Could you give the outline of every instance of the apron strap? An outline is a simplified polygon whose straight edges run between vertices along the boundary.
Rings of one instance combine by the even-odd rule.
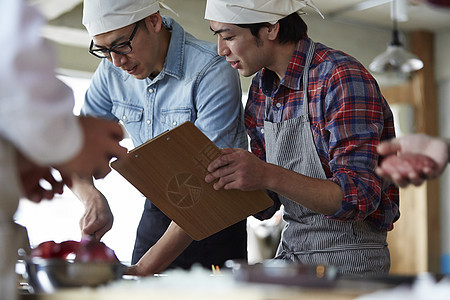
[[[308,95],[309,71],[310,65],[312,61],[313,55],[314,55],[315,43],[312,41],[309,48],[303,73],[303,79],[302,77],[303,83],[303,115],[307,116],[309,120],[309,112]]]

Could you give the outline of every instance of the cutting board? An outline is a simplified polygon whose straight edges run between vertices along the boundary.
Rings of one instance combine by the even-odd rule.
[[[186,122],[150,140],[129,152],[125,158],[117,160],[110,164],[116,170],[164,213],[181,227],[195,240],[201,240],[271,206],[273,202],[264,191],[214,190],[212,184],[206,183],[204,179],[207,173],[207,165],[221,155],[221,150],[191,122]]]

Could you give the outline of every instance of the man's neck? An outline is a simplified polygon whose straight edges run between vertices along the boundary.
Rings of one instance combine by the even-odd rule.
[[[158,54],[158,58],[159,64],[157,65],[155,70],[149,75],[149,79],[152,80],[156,77],[157,77],[164,67],[165,62],[167,58],[169,46],[170,44],[171,35],[172,33],[166,29],[162,27],[160,34],[159,44],[160,42],[161,44],[160,51]]]
[[[274,55],[272,55],[272,59],[266,68],[271,70],[275,72],[280,80],[282,79],[288,67],[295,49],[296,49],[296,43],[292,43],[282,44],[277,43],[274,47]]]

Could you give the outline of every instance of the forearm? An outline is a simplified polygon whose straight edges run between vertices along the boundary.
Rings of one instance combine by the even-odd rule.
[[[72,185],[70,188],[71,190],[80,201],[86,206],[87,202],[94,197],[92,196],[94,195],[98,195],[100,192],[96,189],[94,185],[93,179],[92,177],[88,178],[81,178],[78,176],[74,174],[72,177]]]
[[[192,242],[192,238],[186,234],[184,230],[177,225],[176,223],[172,222],[164,234],[157,243],[148,250],[135,266],[131,266],[128,273],[134,275],[145,276],[160,273],[166,269],[190,244]]]
[[[74,176],[73,179],[73,183],[71,189],[83,204],[85,208],[85,212],[80,220],[80,227],[84,235],[92,235],[95,239],[100,240],[106,232],[108,232],[112,227],[114,218],[108,202],[102,193],[94,186],[92,178],[84,179]]]
[[[340,186],[333,182],[328,180],[318,179],[306,176],[284,168],[271,164],[266,164],[264,173],[266,189],[271,190],[316,212],[328,215],[332,215],[338,211],[342,206],[343,192]]]

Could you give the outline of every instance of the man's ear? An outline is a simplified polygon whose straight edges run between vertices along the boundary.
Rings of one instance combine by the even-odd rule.
[[[160,14],[158,12],[155,13],[146,17],[145,19],[145,23],[148,29],[154,31],[154,32],[158,32],[161,30],[162,26],[162,19]]]
[[[273,41],[277,39],[280,27],[279,22],[276,23],[272,25],[273,24],[271,24],[267,26],[267,37],[268,39]]]

